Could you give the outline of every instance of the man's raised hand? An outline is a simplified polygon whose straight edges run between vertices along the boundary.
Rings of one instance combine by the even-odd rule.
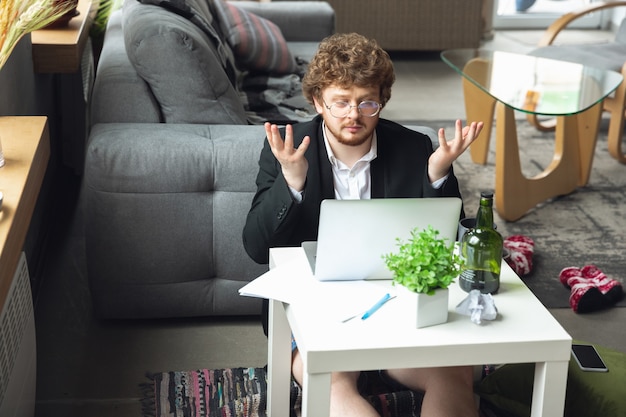
[[[281,165],[283,175],[288,185],[296,191],[302,191],[305,185],[308,166],[308,162],[304,155],[310,143],[310,136],[305,136],[298,148],[294,148],[293,129],[291,125],[286,125],[285,130],[285,139],[282,138],[277,125],[266,122],[264,125],[268,142],[272,152]]]

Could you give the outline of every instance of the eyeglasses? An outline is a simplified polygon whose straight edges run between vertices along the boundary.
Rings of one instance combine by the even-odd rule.
[[[331,115],[336,118],[343,118],[347,117],[353,108],[357,108],[360,115],[367,117],[372,117],[376,116],[379,112],[382,106],[378,102],[372,101],[363,101],[356,106],[352,105],[348,102],[344,101],[338,101],[334,102],[329,106],[323,101],[326,108],[329,110]]]

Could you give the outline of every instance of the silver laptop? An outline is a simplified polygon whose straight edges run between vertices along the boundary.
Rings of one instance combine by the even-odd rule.
[[[314,275],[318,280],[327,281],[374,279],[392,279],[392,274],[385,265],[383,255],[397,251],[397,237],[406,242],[414,228],[424,229],[430,226],[439,231],[441,237],[447,239],[452,243],[456,240],[462,203],[460,199],[455,197],[444,197],[440,198],[412,198],[353,200],[322,200],[317,242],[303,242],[302,245],[309,260]]]

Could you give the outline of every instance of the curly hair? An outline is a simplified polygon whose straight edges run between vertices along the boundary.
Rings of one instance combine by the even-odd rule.
[[[313,97],[321,101],[322,90],[332,85],[342,88],[348,88],[352,86],[365,87],[380,86],[380,101],[383,107],[391,97],[391,88],[395,80],[393,64],[387,52],[382,49],[374,39],[369,39],[357,33],[349,33],[347,34],[334,34],[322,40],[316,53],[309,65],[302,82],[303,95],[313,105]]]

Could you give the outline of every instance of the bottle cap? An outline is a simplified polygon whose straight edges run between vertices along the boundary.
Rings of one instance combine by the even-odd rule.
[[[493,198],[493,192],[489,191],[481,191],[481,198],[489,198],[489,199]]]

